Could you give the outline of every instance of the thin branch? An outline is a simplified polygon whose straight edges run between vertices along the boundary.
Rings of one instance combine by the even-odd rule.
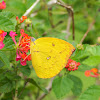
[[[71,35],[70,31],[71,23],[71,15],[69,13],[68,21],[67,22],[67,26],[66,31],[67,35],[65,37],[67,40],[70,35]]]
[[[50,7],[55,4],[56,4],[57,0],[51,0],[46,4]]]
[[[73,8],[72,7],[65,4],[60,0],[59,0],[55,3],[71,11],[72,12],[73,12]]]
[[[59,0],[55,3],[67,9],[67,11],[71,14],[72,18],[72,25],[73,33],[72,31],[73,36],[73,40],[75,40],[75,33],[74,20],[74,15],[73,8],[72,7],[67,5],[63,2],[60,0]]]
[[[75,30],[74,19],[74,13],[73,12],[71,13],[72,17],[72,26],[73,36],[73,40],[75,40]]]
[[[49,7],[48,10],[49,20],[52,28],[56,27],[55,26],[53,23],[52,12],[52,7]]]
[[[27,10],[26,11],[23,15],[24,16],[28,16],[29,14],[33,9],[39,2],[41,0],[36,0],[36,2],[32,4],[32,6]]]
[[[27,80],[24,84],[24,86],[18,97],[20,97],[24,90],[28,82]],[[30,78],[29,79],[30,81]]]
[[[47,87],[45,88],[49,91],[47,92],[50,92],[52,87],[52,83],[54,79],[54,77],[52,78],[51,79]],[[37,98],[37,100],[41,100],[48,94],[43,93],[40,97]]]
[[[95,20],[93,20],[93,21],[89,26],[86,32],[80,42],[81,45],[88,34],[95,22]]]
[[[71,15],[69,13],[68,22],[67,20],[67,25],[66,32],[69,32],[71,24]]]

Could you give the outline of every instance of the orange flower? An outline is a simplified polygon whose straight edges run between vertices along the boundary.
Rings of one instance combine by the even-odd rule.
[[[88,70],[86,71],[85,72],[85,76],[89,77],[91,73],[91,72],[92,71]]]
[[[90,70],[85,71],[85,76],[90,77],[98,77],[100,74],[98,73],[98,69],[97,68],[93,68]]]
[[[11,31],[10,34],[10,35],[12,38],[14,42],[17,47],[16,56],[17,54],[16,58],[16,61],[19,61],[20,60],[21,65],[24,65],[22,66],[26,65],[26,62],[31,60],[31,55],[26,54],[30,51],[30,39],[31,37],[26,34],[22,28],[20,32],[21,33],[21,37],[20,35],[18,46],[15,39],[15,36],[17,36],[16,32]]]
[[[6,4],[3,0],[0,4],[0,10],[3,9],[7,8],[6,7]]]
[[[3,44],[4,37],[7,35],[7,32],[5,32],[2,30],[0,30],[0,49],[2,49],[3,48],[5,44]]]
[[[0,29],[0,33],[1,35],[4,31]]]
[[[91,72],[96,73],[98,72],[98,69],[97,68],[93,68],[92,67]]]
[[[19,24],[25,21],[26,18],[27,20],[27,16],[22,16],[22,19],[19,19],[17,15],[16,18],[18,24]]]

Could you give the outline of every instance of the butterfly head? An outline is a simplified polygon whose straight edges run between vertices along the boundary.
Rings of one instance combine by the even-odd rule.
[[[33,37],[31,37],[31,41],[34,42],[36,39]]]

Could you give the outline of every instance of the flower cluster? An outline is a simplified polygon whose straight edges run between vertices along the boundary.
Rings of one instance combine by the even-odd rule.
[[[6,8],[6,4],[3,0],[0,4],[0,10],[1,10]]]
[[[30,48],[30,39],[31,37],[26,34],[22,28],[20,32],[21,34],[21,35],[19,39],[19,41],[18,45],[15,39],[15,36],[17,36],[16,32],[11,31],[9,35],[13,38],[12,39],[17,47],[16,56],[17,54],[16,58],[16,61],[19,61],[20,60],[21,65],[25,66],[26,65],[26,61],[30,61],[31,59],[31,55],[29,54],[30,55],[26,54],[29,52]]]
[[[68,71],[72,71],[77,70],[79,65],[80,65],[80,63],[75,61],[71,59],[69,59],[67,65],[64,67],[67,68]]]
[[[26,18],[27,20],[27,16],[22,16],[21,20],[20,18],[19,20],[18,16],[16,16],[17,23],[19,24],[25,21]]]
[[[93,68],[90,70],[85,71],[85,76],[90,77],[96,77],[100,76],[100,75],[97,68]]]
[[[2,49],[3,48],[5,44],[3,44],[4,37],[7,35],[7,32],[5,32],[2,30],[0,30],[0,49]]]

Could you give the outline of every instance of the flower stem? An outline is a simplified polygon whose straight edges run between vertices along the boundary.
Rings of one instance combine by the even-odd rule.
[[[16,82],[15,91],[15,95],[14,100],[18,100],[17,95],[18,97],[18,91],[17,80]]]
[[[18,81],[16,79],[15,84],[15,95],[14,100],[18,100]],[[17,69],[18,71],[16,60],[15,61],[15,72],[17,76]]]
[[[17,83],[16,81],[15,93],[15,95],[14,100],[18,100],[17,96],[18,94],[18,90]]]

